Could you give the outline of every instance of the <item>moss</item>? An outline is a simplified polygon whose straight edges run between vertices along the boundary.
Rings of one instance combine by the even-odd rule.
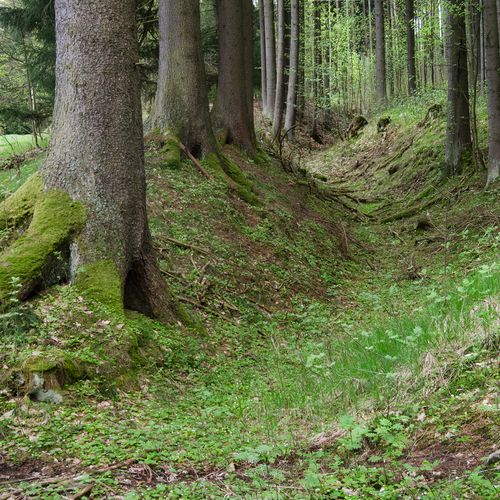
[[[162,149],[162,153],[164,157],[165,161],[165,167],[175,169],[180,167],[181,163],[181,155],[180,140],[175,136],[170,134],[166,136],[165,144]]]
[[[210,153],[204,157],[203,162],[208,169],[221,180],[227,183],[232,190],[242,199],[253,206],[259,205],[259,201],[254,191],[253,183],[245,176],[238,165],[224,156],[214,153]]]
[[[27,296],[43,278],[49,258],[61,249],[70,239],[73,234],[82,228],[85,222],[85,210],[82,204],[74,202],[67,194],[59,191],[49,191],[36,202],[32,221],[27,231],[10,247],[0,255],[0,303],[4,302],[7,296],[18,291],[20,297]]]
[[[30,177],[19,189],[5,200],[0,203],[0,229],[8,227],[16,227],[33,214],[36,203],[43,193],[43,181],[41,175],[37,172]]]
[[[83,295],[87,297],[103,304],[119,314],[124,314],[122,294],[122,281],[115,264],[112,260],[102,260],[86,265],[78,269],[76,277],[76,285]]]

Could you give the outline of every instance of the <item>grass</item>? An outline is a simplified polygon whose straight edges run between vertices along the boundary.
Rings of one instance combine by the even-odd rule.
[[[0,159],[8,157],[14,154],[21,154],[35,147],[35,141],[32,135],[4,135],[0,137]],[[41,147],[46,147],[48,142],[48,136],[44,135],[40,142]]]
[[[494,193],[483,192],[472,179],[458,195],[462,180],[445,185],[444,202],[431,205],[425,212],[435,225],[422,236],[414,230],[419,215],[382,224],[376,215],[382,206],[375,200],[359,206],[374,217],[368,222],[355,221],[340,205],[320,201],[293,184],[271,161],[263,168],[240,156],[238,161],[255,184],[264,205],[254,208],[228,193],[223,183],[202,181],[192,164],[183,163],[181,169],[166,169],[160,151],[148,149],[148,203],[152,234],[163,258],[161,264],[175,293],[198,305],[195,309],[207,326],[207,336],[164,326],[146,319],[117,317],[115,312],[81,300],[73,287],[61,286],[38,298],[26,309],[19,303],[15,318],[2,318],[18,326],[1,337],[0,365],[11,368],[31,354],[47,355],[59,351],[93,368],[94,375],[67,388],[63,405],[38,404],[5,393],[0,398],[0,453],[13,477],[28,477],[44,463],[46,476],[82,476],[72,485],[59,481],[43,486],[35,481],[0,486],[0,491],[13,487],[35,498],[58,498],[78,491],[91,481],[95,497],[123,495],[127,498],[219,498],[229,495],[239,498],[411,498],[494,497],[499,479],[480,461],[497,441],[498,405],[495,394],[498,383],[498,293],[500,287]],[[385,196],[404,182],[381,176],[371,194]],[[438,122],[413,149],[417,154],[440,134]],[[410,198],[421,202],[432,178],[426,176]],[[125,350],[126,374],[109,371],[119,362],[118,349]],[[377,145],[374,131],[349,147],[352,155],[367,141]],[[134,459],[113,471],[91,469]],[[133,350],[113,342],[118,338],[133,339]],[[349,259],[338,249],[346,232]],[[403,128],[394,140],[407,141],[409,131]],[[195,246],[190,249],[174,245],[169,237]],[[426,152],[421,161],[422,171],[429,166]],[[459,462],[463,456],[474,456],[470,462]]]

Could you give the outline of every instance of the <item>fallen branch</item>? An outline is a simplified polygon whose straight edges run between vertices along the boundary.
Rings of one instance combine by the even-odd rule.
[[[209,180],[212,180],[213,178],[206,170],[202,165],[191,153],[184,144],[180,143],[179,143],[181,151],[190,159],[202,175]]]
[[[162,239],[182,248],[189,249],[193,250],[205,255],[209,255],[209,251],[198,246],[183,242],[180,241],[170,237],[165,237]]]

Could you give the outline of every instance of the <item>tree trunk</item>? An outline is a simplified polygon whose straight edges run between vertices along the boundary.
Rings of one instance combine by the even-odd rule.
[[[276,89],[273,116],[273,121],[272,134],[275,139],[281,131],[284,103],[284,77],[285,55],[285,0],[278,0],[277,5],[278,20],[277,47],[277,60],[276,83]]]
[[[321,75],[322,58],[321,49],[321,4],[319,0],[314,0],[313,6],[314,10],[313,41],[314,53],[313,89],[313,120],[311,136],[315,141],[321,143],[321,139],[318,128],[319,112],[320,107],[319,104],[319,86]]]
[[[85,0],[55,0],[57,42],[56,95],[52,135],[48,154],[41,171],[47,193],[60,192],[67,194],[69,198],[85,207],[85,220],[79,233],[71,239],[69,255],[71,280],[95,298],[120,309],[124,306],[150,316],[166,320],[173,319],[176,306],[169,298],[151,243],[146,212],[145,181],[141,109],[137,65],[138,57],[135,26],[135,2],[131,0],[102,0],[96,3]],[[35,207],[35,218],[40,207]],[[52,225],[62,222],[53,220]]]
[[[465,7],[464,0],[451,0],[447,9],[447,45],[448,79],[448,116],[446,146],[446,156],[445,175],[456,175],[462,173],[465,166],[470,163],[472,156],[472,149],[470,123],[467,54],[465,19]]]
[[[291,0],[291,32],[290,55],[290,59],[289,78],[286,108],[285,123],[285,128],[289,139],[293,139],[293,128],[295,124],[296,114],[297,90],[297,83],[299,60],[300,31],[299,18],[299,0]]]
[[[405,16],[407,40],[407,60],[408,82],[408,94],[411,95],[416,92],[416,76],[415,53],[415,41],[414,20],[415,16],[414,9],[414,0],[405,0]]]
[[[148,128],[170,133],[180,139],[196,158],[216,151],[216,144],[210,121],[205,69],[202,54],[200,26],[200,9],[199,0],[160,0],[159,7],[160,47],[160,60],[157,92]]]
[[[256,141],[253,114],[253,74],[252,16],[251,0],[217,0],[217,11],[219,42],[219,75],[216,100],[213,111],[214,125],[225,130],[227,142],[237,144],[251,154],[255,153]]]
[[[273,0],[264,0],[264,6],[265,42],[266,48],[266,92],[267,100],[264,112],[267,117],[271,118],[273,113],[276,93],[276,58],[275,39],[274,16],[274,9]]]
[[[488,184],[498,179],[500,166],[500,56],[499,31],[496,0],[484,0],[485,36],[486,74],[488,86],[488,113],[489,135],[488,170]]]
[[[260,33],[260,37],[261,75],[261,86],[262,106],[263,112],[267,105],[267,93],[266,52],[265,22],[264,21],[264,9],[263,0],[259,0],[259,11]]]
[[[376,87],[377,99],[380,103],[387,101],[386,76],[386,66],[385,43],[385,34],[383,0],[375,0],[375,14],[376,36]]]

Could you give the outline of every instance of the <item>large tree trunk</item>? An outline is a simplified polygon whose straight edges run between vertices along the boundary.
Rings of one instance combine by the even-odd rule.
[[[387,100],[386,77],[386,65],[385,42],[384,10],[383,0],[375,0],[375,18],[376,40],[376,89],[377,99],[379,102],[383,102]]]
[[[273,112],[273,122],[272,131],[273,137],[277,137],[281,130],[284,104],[284,80],[285,58],[285,6],[284,4],[285,0],[278,0],[277,6],[278,20],[278,32],[277,37],[278,39],[277,50],[276,91]]]
[[[274,16],[274,7],[273,0],[264,0],[264,14],[265,34],[266,56],[266,94],[267,98],[264,113],[267,117],[271,118],[273,113],[276,93],[276,56],[275,39]]]
[[[227,142],[236,144],[242,147],[250,154],[255,154],[256,141],[253,114],[253,80],[252,7],[251,0],[217,0],[217,10],[219,41],[219,74],[216,101],[213,112],[214,126],[225,129]]]
[[[150,129],[158,128],[162,132],[168,132],[179,138],[197,158],[216,150],[215,138],[211,127],[205,70],[202,53],[200,26],[200,9],[199,0],[160,0],[159,7],[160,39],[160,60],[157,92],[149,124]]]
[[[456,175],[461,173],[466,165],[472,160],[472,147],[470,123],[467,53],[465,18],[465,7],[464,0],[450,0],[447,10],[447,41],[448,85],[448,113],[446,147],[446,156],[445,175]]]
[[[291,30],[290,53],[290,62],[288,88],[286,105],[285,124],[285,128],[289,139],[293,139],[293,127],[295,126],[296,114],[297,90],[297,85],[299,65],[300,28],[299,21],[299,0],[291,0]]]
[[[416,76],[415,53],[415,41],[414,18],[415,17],[414,10],[414,0],[405,0],[405,15],[407,38],[407,60],[408,82],[408,94],[411,95],[416,92]]]
[[[135,25],[135,0],[55,0],[57,46],[56,95],[52,136],[48,154],[41,171],[40,185],[46,189],[28,197],[33,204],[33,219],[28,230],[1,258],[0,285],[9,272],[22,280],[21,296],[25,297],[45,284],[54,272],[55,254],[60,253],[69,263],[68,276],[85,294],[119,311],[126,307],[166,321],[173,319],[177,306],[169,297],[152,248],[146,213],[145,182],[141,112],[138,75],[136,66],[138,59]]]
[[[485,34],[486,75],[488,86],[488,112],[489,134],[488,173],[488,184],[494,181],[499,177],[500,161],[500,55],[499,30],[496,0],[484,0]]]

